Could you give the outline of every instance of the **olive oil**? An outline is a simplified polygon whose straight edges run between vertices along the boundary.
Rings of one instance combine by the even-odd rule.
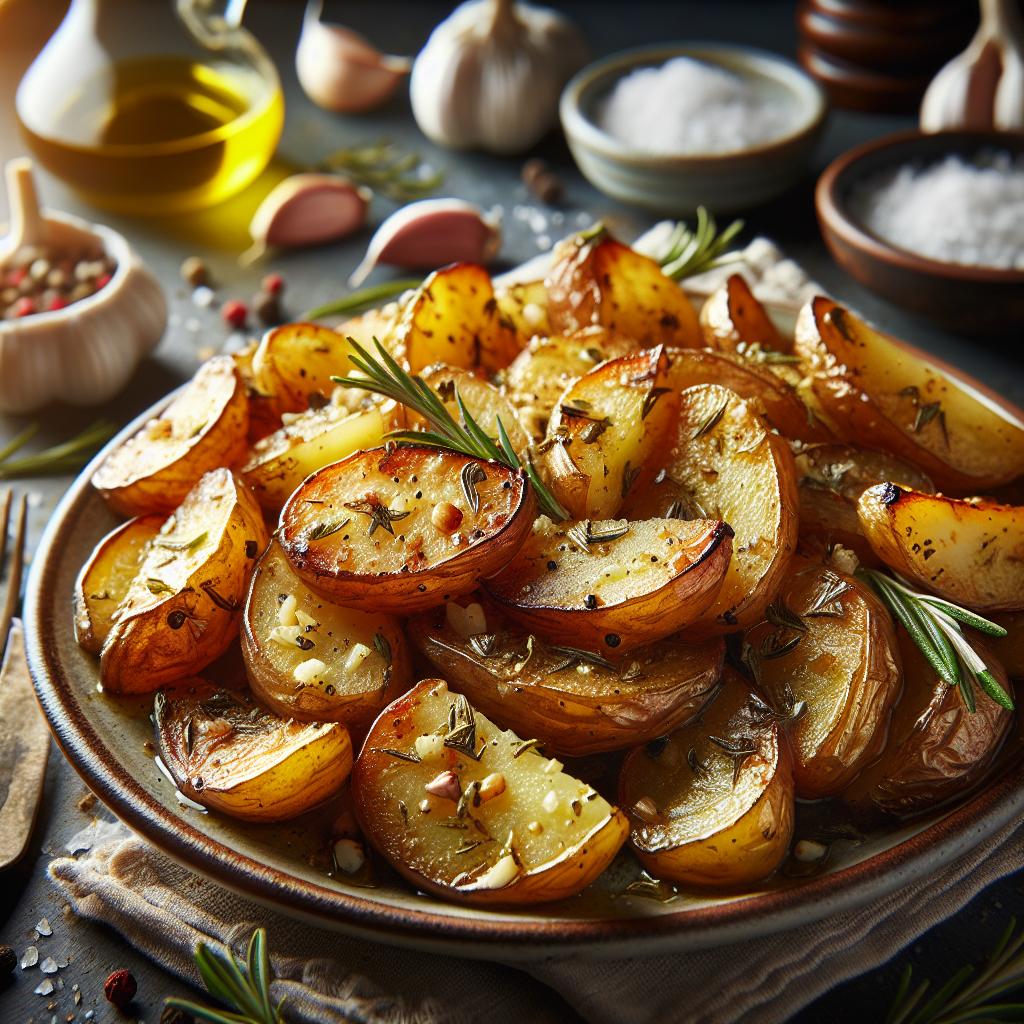
[[[278,83],[270,84],[253,69],[229,65],[217,66],[174,57],[155,57],[118,62],[83,80],[66,93],[62,109],[47,110],[45,125],[37,108],[30,115],[19,106],[19,121],[30,147],[41,163],[95,205],[128,214],[161,215],[209,206],[236,194],[267,166],[280,136],[285,113]]]

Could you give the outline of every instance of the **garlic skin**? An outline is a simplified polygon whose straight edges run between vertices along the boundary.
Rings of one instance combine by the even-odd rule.
[[[372,109],[386,102],[411,70],[412,58],[383,54],[357,33],[341,25],[327,24],[322,21],[322,0],[311,0],[305,12],[302,31],[296,54],[296,70],[299,81],[307,96],[320,107],[334,112],[357,113]]]
[[[339,176],[304,172],[288,177],[275,186],[256,209],[250,224],[250,233],[254,242],[254,248],[311,246],[342,238],[360,229],[364,225],[371,193]]]
[[[498,154],[520,153],[536,143],[555,123],[560,92],[566,81],[587,59],[587,46],[576,28],[562,15],[550,9],[510,0],[468,0],[437,26],[414,63],[410,85],[412,108],[419,127],[433,142],[452,148],[479,148]]]
[[[1024,21],[1014,0],[980,0],[981,22],[977,32],[967,49],[942,68],[928,87],[921,106],[920,125],[922,131],[929,132],[958,129],[1018,131],[1024,129]]]

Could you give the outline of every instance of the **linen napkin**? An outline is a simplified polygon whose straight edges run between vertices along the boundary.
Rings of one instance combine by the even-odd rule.
[[[49,875],[78,914],[114,927],[131,945],[174,974],[199,984],[191,956],[198,941],[242,953],[254,927],[267,927],[275,980],[272,995],[285,1001],[286,1017],[297,1024],[510,1024],[584,1021],[588,1024],[641,1024],[650,1021],[696,1024],[780,1024],[832,986],[883,963],[920,934],[957,911],[988,884],[1024,866],[1024,830],[1012,824],[934,876],[905,887],[875,903],[796,930],[702,952],[613,961],[566,956],[515,966],[420,953],[328,932],[282,916],[194,874],[117,823],[94,828],[96,843],[86,853],[52,860]],[[884,1010],[890,994],[880,994],[879,1013]]]

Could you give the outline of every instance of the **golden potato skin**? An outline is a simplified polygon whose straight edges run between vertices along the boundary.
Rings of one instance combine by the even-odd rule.
[[[115,511],[126,516],[172,512],[205,473],[223,466],[233,466],[245,457],[249,422],[248,405],[245,386],[231,357],[217,356],[206,362],[180,394],[169,404],[160,417],[150,421],[139,432],[109,453],[93,475],[93,485]]]
[[[138,572],[150,541],[157,536],[165,518],[159,515],[150,515],[130,520],[111,531],[99,542],[78,576],[74,594],[74,624],[76,640],[82,648],[98,656],[113,625],[114,615]]]
[[[814,393],[844,441],[892,453],[917,465],[945,492],[975,494],[1024,474],[1024,426],[992,403],[984,403],[958,382],[927,363],[918,353],[908,352],[828,298],[817,297],[802,309],[797,321],[794,351],[801,357],[803,370],[811,379]]]
[[[926,812],[945,803],[963,797],[988,774],[1014,722],[1014,714],[998,705],[979,687],[975,687],[976,711],[972,714],[965,705],[959,690],[940,679],[902,627],[897,631],[904,676],[903,693],[894,714],[888,742],[880,758],[867,768],[844,793],[844,800],[860,815],[870,818],[879,814],[906,817]],[[1002,666],[981,642],[972,637],[971,641],[1005,691],[1012,696],[1013,690]]]
[[[318,805],[338,791],[351,771],[353,752],[347,729],[339,723],[301,723],[277,718],[239,692],[216,689],[196,679],[191,687],[155,694],[154,717],[159,754],[182,794],[210,809],[247,821],[272,822],[292,818]]]
[[[617,532],[627,527],[623,535],[610,540],[592,541],[581,551],[568,532],[587,533],[587,523],[553,523],[542,517],[521,549],[501,572],[483,581],[484,589],[518,625],[555,643],[605,654],[610,650],[618,655],[670,635],[694,623],[716,598],[728,569],[732,548],[732,530],[721,521],[652,519],[641,522],[596,522],[589,525],[591,531]]]
[[[205,475],[166,522],[150,544],[138,572],[116,614],[116,620],[102,648],[100,667],[102,684],[110,693],[150,693],[167,683],[196,674],[222,654],[235,639],[250,574],[269,537],[258,506],[245,485],[227,469],[217,469]]]
[[[699,385],[682,392],[673,446],[665,453],[656,482],[627,500],[622,513],[631,520],[657,516],[699,518],[711,516],[724,520],[733,529],[732,557],[724,581],[713,604],[691,625],[699,632],[728,632],[757,623],[777,592],[796,546],[798,529],[796,476],[792,453],[783,439],[769,431],[755,409],[733,392],[717,385]]]
[[[249,412],[248,440],[250,444],[254,444],[281,427],[281,421],[277,402],[271,394],[262,390],[252,365],[254,356],[258,343],[254,341],[241,350],[233,353],[231,357],[245,388]]]
[[[588,886],[609,864],[625,840],[629,828],[623,815],[585,784],[563,773],[559,766],[511,732],[502,731],[441,680],[425,680],[383,710],[367,737],[352,772],[354,811],[368,841],[415,887],[464,903],[522,905],[568,898]],[[428,791],[425,786],[451,772],[445,792]]]
[[[782,336],[761,304],[756,298],[741,274],[731,274],[727,281],[707,298],[700,311],[700,322],[703,340],[708,347],[726,352],[756,350],[787,353],[792,350],[792,340]]]
[[[547,313],[548,300],[547,293],[543,280],[521,281],[495,286],[495,300],[500,317],[514,329],[520,348],[535,336],[547,336],[552,333]]]
[[[668,383],[668,360],[661,346],[609,361],[582,376],[566,389],[552,413],[544,446],[543,466],[552,492],[573,518],[609,519],[615,515],[632,489],[643,489],[653,478],[658,467],[657,456],[667,444],[676,421],[680,399]]]
[[[786,715],[800,702],[805,708],[788,727],[793,753],[796,797],[815,800],[839,794],[884,749],[893,709],[901,691],[901,661],[893,621],[877,597],[859,580],[818,563],[796,557],[791,563],[778,598],[781,609],[791,611],[803,625],[802,631],[783,624],[785,618],[769,609],[769,619],[745,633],[743,657],[771,705]]]
[[[604,326],[612,335],[631,340],[639,347],[653,347],[660,344],[688,347],[700,347],[701,337],[697,313],[678,284],[666,276],[654,260],[631,249],[602,231],[577,235],[562,242],[556,247],[552,264],[545,282],[548,298],[548,317],[552,332],[570,334],[592,325]]]
[[[732,669],[726,667],[722,689],[699,720],[673,732],[666,741],[635,749],[624,761],[620,775],[619,801],[630,821],[632,848],[647,871],[656,877],[688,887],[724,889],[755,885],[772,874],[787,854],[793,834],[795,809],[790,751],[779,722],[754,701],[744,680]],[[733,757],[710,737],[751,754]]]
[[[881,561],[938,596],[981,613],[1024,609],[1024,507],[1005,506],[977,499],[968,501],[926,494],[887,483],[868,488],[859,498],[858,513],[864,534]]]
[[[480,577],[496,572],[512,558],[531,530],[537,501],[523,471],[514,471],[502,465],[422,446],[410,445],[355,454],[312,475],[296,490],[282,511],[279,540],[295,572],[316,591],[344,606],[408,615],[474,589]],[[464,490],[461,477],[475,466],[484,477],[473,485],[480,505],[474,512]],[[455,507],[460,521],[450,530],[434,523],[434,510],[442,503]],[[379,525],[377,517],[391,519],[391,530]]]
[[[241,631],[242,655],[253,694],[274,713],[301,721],[340,721],[355,729],[368,726],[387,702],[408,688],[412,679],[408,647],[400,622],[390,615],[364,612],[334,605],[308,588],[293,572],[278,543],[273,540],[253,573],[246,602]],[[314,658],[324,663],[326,670],[308,682],[297,681],[294,673],[301,663]],[[298,607],[282,611],[283,601],[294,596]],[[290,625],[291,636],[283,636]]]
[[[508,624],[495,605],[485,604],[487,634],[466,638],[453,628],[443,608],[424,612],[409,621],[409,634],[419,652],[483,713],[497,718],[521,735],[539,738],[548,754],[576,757],[629,747],[660,736],[695,716],[716,693],[724,657],[724,644],[718,638],[695,642],[677,635],[617,657],[610,651],[596,663],[582,660]]]

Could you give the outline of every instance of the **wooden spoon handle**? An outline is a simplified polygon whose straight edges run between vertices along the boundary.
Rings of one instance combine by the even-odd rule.
[[[23,157],[7,161],[5,173],[10,213],[10,229],[2,247],[12,254],[24,246],[45,244],[48,233],[48,226],[40,211],[30,159]]]

